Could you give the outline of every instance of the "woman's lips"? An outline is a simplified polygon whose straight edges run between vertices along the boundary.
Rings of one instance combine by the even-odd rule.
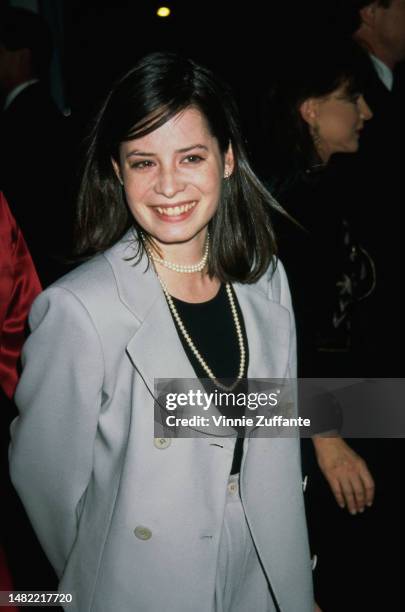
[[[183,220],[192,214],[192,212],[197,205],[197,201],[191,201],[180,204],[168,206],[153,206],[153,210],[158,217],[162,220],[171,222]]]

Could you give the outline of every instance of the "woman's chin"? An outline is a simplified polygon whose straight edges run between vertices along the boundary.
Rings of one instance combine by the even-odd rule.
[[[206,227],[198,229],[192,228],[170,228],[171,231],[154,231],[148,232],[151,237],[156,241],[162,244],[179,244],[186,243],[192,240],[203,231],[206,232]]]

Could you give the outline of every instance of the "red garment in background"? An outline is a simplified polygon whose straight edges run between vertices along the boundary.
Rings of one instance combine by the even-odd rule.
[[[32,302],[41,290],[40,283],[29,252],[24,239],[10,211],[4,196],[0,193],[0,385],[5,394],[11,399],[14,393],[18,380],[18,373],[17,366],[25,335],[26,322]],[[0,545],[0,590],[5,591],[12,590],[12,581],[8,569],[4,552]],[[16,612],[17,608],[10,606],[2,608],[5,612]]]
[[[27,318],[32,302],[42,289],[29,252],[24,239],[10,211],[4,196],[0,192],[0,384],[5,393],[10,399],[13,395],[18,381],[17,365],[23,343]]]

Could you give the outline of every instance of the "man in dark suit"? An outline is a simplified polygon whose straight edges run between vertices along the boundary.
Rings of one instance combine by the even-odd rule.
[[[70,149],[65,120],[48,92],[48,75],[52,52],[52,42],[49,29],[40,16],[23,9],[8,9],[0,20],[0,86],[4,100],[0,123],[0,185],[25,236],[43,284],[47,285],[65,270],[58,257],[66,252],[69,236],[70,217],[67,198],[70,162]]]
[[[373,118],[365,126],[361,136],[361,145],[358,152],[351,156],[340,156],[332,160],[331,169],[346,188],[347,198],[342,204],[347,209],[345,213],[357,231],[358,242],[366,249],[374,264],[376,275],[376,284],[374,292],[358,306],[353,328],[357,354],[357,369],[354,376],[403,377],[403,360],[398,358],[398,352],[405,342],[400,264],[402,257],[402,229],[397,217],[399,207],[404,200],[405,192],[403,180],[404,158],[402,153],[405,136],[404,100],[399,77],[400,65],[405,59],[405,0],[353,0],[349,3],[357,19],[354,38],[364,49],[368,59],[369,66],[364,78],[364,96],[373,113]],[[349,5],[345,3],[345,11]]]
[[[405,140],[405,106],[398,72],[405,57],[405,0],[353,0],[344,3],[344,11],[351,10],[350,21],[356,20],[353,36],[365,52],[368,63],[364,73],[364,96],[374,116],[363,128],[358,153],[333,158],[330,165],[333,180],[341,186],[341,206],[353,229],[359,244],[369,254],[375,273],[375,287],[365,299],[357,303],[352,319],[352,336],[354,344],[353,377],[395,378],[404,376],[403,352],[405,343],[404,304],[402,285],[403,236],[402,211],[405,193],[403,144]],[[367,462],[376,484],[376,493],[373,505],[356,524],[347,523],[344,528],[337,521],[332,506],[326,517],[333,534],[325,546],[331,555],[324,565],[325,600],[320,596],[320,603],[332,611],[346,609],[396,609],[402,597],[402,573],[395,561],[397,551],[404,548],[403,522],[399,476],[403,460],[404,444],[403,439],[350,439],[350,444]],[[352,607],[346,606],[340,592],[335,595],[336,575],[350,592]],[[382,402],[381,413],[385,416],[387,406]],[[325,605],[330,597],[332,605]],[[319,552],[322,559],[322,547]]]

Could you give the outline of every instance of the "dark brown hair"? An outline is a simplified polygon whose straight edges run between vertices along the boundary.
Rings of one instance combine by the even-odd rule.
[[[113,170],[111,158],[118,161],[120,143],[148,135],[187,107],[195,107],[201,112],[223,155],[232,144],[236,167],[231,177],[223,182],[221,198],[216,212],[209,225],[211,245],[208,267],[209,274],[225,281],[254,282],[266,271],[276,253],[275,237],[267,209],[278,205],[256,176],[249,163],[240,131],[237,109],[228,88],[212,72],[190,60],[173,53],[153,53],[142,59],[116,83],[108,95],[96,117],[86,144],[86,154],[78,200],[78,217],[76,237],[76,254],[83,256],[103,251],[119,240],[130,227],[134,226],[139,238],[140,229],[128,208],[123,190]],[[138,240],[137,262],[143,253],[143,242]]]

